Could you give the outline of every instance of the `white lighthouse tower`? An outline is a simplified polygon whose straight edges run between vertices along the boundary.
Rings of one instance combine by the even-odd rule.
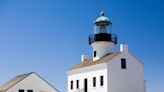
[[[106,17],[105,16],[103,12],[101,12],[100,16],[94,21],[94,25],[95,29],[94,28],[94,33],[89,36],[89,43],[92,47],[93,50],[93,54],[92,58],[88,58],[87,56],[83,55],[81,60],[82,61],[72,67],[67,71],[68,79],[67,85],[68,92],[146,92],[146,82],[144,79],[144,67],[143,63],[130,53],[129,53],[128,49],[128,45],[125,45],[121,44],[120,47],[120,51],[113,51],[113,49],[117,43],[117,36],[113,34],[111,29],[112,25],[112,22]]]
[[[104,12],[101,12],[100,17],[98,17],[94,23],[94,28],[95,26],[94,33],[95,34],[90,35],[89,38],[89,45],[90,43],[93,49],[93,59],[94,61],[99,59],[108,54],[111,53],[113,48],[114,48],[115,44],[117,44],[117,36],[112,34],[112,23],[106,16],[105,18]]]

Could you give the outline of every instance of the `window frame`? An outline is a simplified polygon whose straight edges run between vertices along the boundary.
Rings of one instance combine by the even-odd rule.
[[[79,89],[79,80],[76,80],[76,88]]]
[[[93,54],[95,58],[97,55],[97,51],[94,51]]]
[[[25,90],[23,89],[19,89],[18,92],[25,92]]]
[[[70,87],[72,91],[73,89],[73,81],[70,81]]]
[[[100,86],[104,86],[104,76],[100,76]]]
[[[127,63],[125,58],[121,58],[121,69],[127,69]]]
[[[96,77],[93,77],[93,87],[96,87]]]
[[[33,92],[33,90],[32,89],[28,89],[27,92]]]

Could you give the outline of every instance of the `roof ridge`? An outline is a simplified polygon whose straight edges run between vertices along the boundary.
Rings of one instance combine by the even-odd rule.
[[[27,73],[21,74],[14,77],[16,77],[25,75],[29,75],[36,72],[29,72]]]
[[[24,79],[30,75],[36,72],[28,72],[30,73],[26,73],[24,74],[18,75],[14,77],[13,78],[2,85],[0,87],[0,91],[5,91],[9,89]]]
[[[95,61],[92,60],[94,59],[86,60],[85,61],[78,63],[80,64],[77,64],[71,68],[69,69],[68,70],[68,71],[81,68],[87,67],[98,64],[105,63],[106,63],[115,57],[120,53],[122,52],[112,52],[99,59]]]

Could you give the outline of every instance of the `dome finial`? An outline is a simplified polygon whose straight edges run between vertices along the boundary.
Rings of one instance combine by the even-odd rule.
[[[105,15],[103,11],[101,11],[100,15],[103,16]]]

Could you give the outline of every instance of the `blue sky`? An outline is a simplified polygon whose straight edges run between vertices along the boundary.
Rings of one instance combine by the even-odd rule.
[[[164,42],[164,0],[98,0],[0,0],[0,84],[2,84],[14,76],[20,74],[35,71],[62,92],[66,92],[67,81],[66,70],[72,66],[80,62],[80,54],[86,54],[91,56],[92,49],[88,43],[88,35],[93,33],[93,21],[98,17],[102,6],[104,10],[106,15],[112,20],[113,24],[113,32],[117,34],[119,39],[119,44],[115,47],[118,48],[120,43],[124,43],[129,45],[129,50],[144,63],[145,67],[145,78],[148,82],[147,83],[147,92],[163,92],[164,88],[164,56],[163,52]],[[103,2],[103,5],[100,3]]]

